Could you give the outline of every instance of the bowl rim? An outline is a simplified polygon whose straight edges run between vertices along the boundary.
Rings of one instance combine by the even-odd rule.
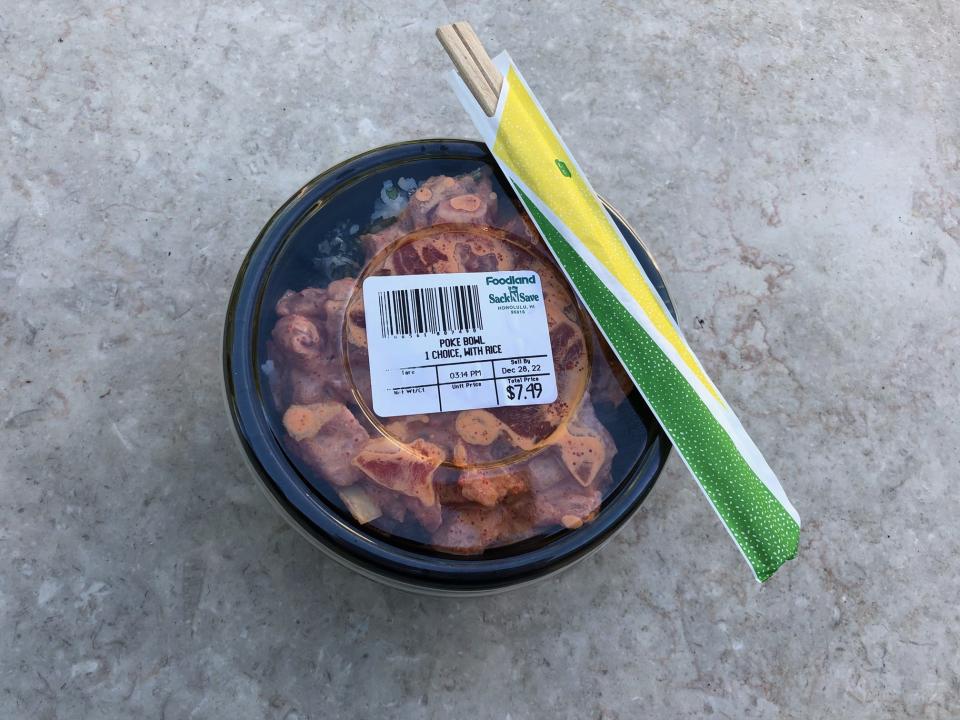
[[[272,503],[299,532],[336,561],[371,578],[418,591],[464,594],[482,593],[518,586],[557,572],[599,549],[637,510],[657,480],[672,447],[662,428],[655,431],[644,454],[605,502],[594,520],[575,530],[564,531],[540,547],[514,555],[492,558],[429,555],[399,547],[344,520],[303,478],[289,459],[274,433],[258,394],[251,333],[255,331],[270,269],[297,224],[327,196],[386,166],[422,159],[459,159],[486,162],[496,170],[495,162],[483,142],[462,139],[434,138],[393,143],[374,148],[342,161],[307,182],[279,207],[260,231],[240,264],[228,303],[223,331],[222,354],[224,392],[232,427],[248,465]],[[635,231],[615,208],[601,198],[606,209],[621,227],[633,251],[645,267],[669,310],[676,316],[658,266]]]

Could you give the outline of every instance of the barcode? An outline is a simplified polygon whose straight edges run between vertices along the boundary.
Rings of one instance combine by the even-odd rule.
[[[430,334],[435,335],[478,331],[483,329],[478,285],[457,285],[451,286],[405,289],[378,292],[382,338]]]

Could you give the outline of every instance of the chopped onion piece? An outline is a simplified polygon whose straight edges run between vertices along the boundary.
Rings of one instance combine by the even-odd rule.
[[[382,513],[379,506],[363,488],[356,485],[352,485],[338,490],[338,494],[356,520],[361,524],[365,524],[374,520],[380,517]]]

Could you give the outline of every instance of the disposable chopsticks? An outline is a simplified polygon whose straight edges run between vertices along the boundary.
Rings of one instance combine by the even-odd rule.
[[[768,464],[703,369],[624,238],[507,53],[501,54],[495,68],[468,24],[458,23],[438,29],[438,37],[458,70],[446,74],[456,94],[556,260],[715,509],[759,580],[765,580],[784,563],[798,554],[800,518]]]
[[[494,116],[503,81],[502,75],[495,66],[470,24],[466,22],[459,22],[439,27],[436,35],[465,83],[484,111],[489,116]]]

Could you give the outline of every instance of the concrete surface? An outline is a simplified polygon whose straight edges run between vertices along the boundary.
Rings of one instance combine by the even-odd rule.
[[[572,16],[567,3],[251,3],[3,3],[0,7],[0,105],[4,134],[0,163],[0,715],[4,718],[885,718],[960,717],[960,526],[958,522],[960,290],[960,15],[956,2],[604,2],[589,0]],[[317,171],[366,148],[409,137],[476,136],[439,75],[448,65],[432,34],[436,24],[465,16],[492,48],[508,47],[599,189],[629,216],[660,258],[692,343],[771,461],[805,521],[800,558],[759,588],[676,457],[639,514],[602,553],[558,579],[504,596],[467,601],[420,598],[381,587],[325,561],[274,513],[247,474],[227,429],[219,388],[218,344],[227,291],[247,246],[274,208]]]

